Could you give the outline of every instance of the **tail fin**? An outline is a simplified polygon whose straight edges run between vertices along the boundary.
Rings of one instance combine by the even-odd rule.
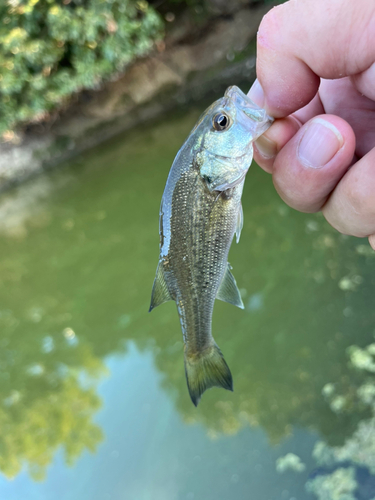
[[[215,386],[224,388],[233,392],[233,382],[230,370],[218,346],[214,343],[201,353],[189,355],[185,348],[185,372],[189,391],[192,402],[197,406],[203,393],[208,389]]]

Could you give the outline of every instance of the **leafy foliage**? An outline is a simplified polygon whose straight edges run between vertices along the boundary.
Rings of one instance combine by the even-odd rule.
[[[28,0],[7,0],[0,4],[0,134],[14,127],[17,123],[41,119],[74,92],[84,88],[96,88],[102,80],[121,70],[136,57],[145,53],[150,49],[154,40],[160,35],[162,24],[159,15],[143,0]]]

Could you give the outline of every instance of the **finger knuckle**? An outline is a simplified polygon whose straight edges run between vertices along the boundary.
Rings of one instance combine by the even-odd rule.
[[[360,182],[360,179],[356,179],[347,186],[347,190],[346,197],[349,204],[353,212],[357,215],[363,218],[364,217],[367,219],[371,218],[373,220],[375,213],[375,200],[371,189],[369,189],[369,186]]]

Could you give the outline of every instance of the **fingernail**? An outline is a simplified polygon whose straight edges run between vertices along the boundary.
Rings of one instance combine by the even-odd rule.
[[[277,152],[277,148],[275,143],[267,138],[263,135],[262,135],[253,143],[256,147],[261,156],[262,156],[266,159],[270,159],[276,156]]]
[[[308,126],[298,146],[298,155],[302,164],[309,167],[315,168],[319,168],[324,166],[332,159],[342,146],[344,141],[339,131],[329,122],[320,118],[314,118]]]
[[[262,88],[258,80],[259,79],[256,79],[253,84],[248,93],[248,97],[260,107],[262,108],[264,107],[265,99],[264,93]]]

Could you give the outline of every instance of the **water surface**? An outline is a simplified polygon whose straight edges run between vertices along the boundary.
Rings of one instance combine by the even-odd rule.
[[[243,198],[244,226],[239,245],[233,245],[229,258],[245,304],[244,312],[218,300],[214,310],[213,333],[232,371],[235,393],[214,389],[206,392],[197,409],[191,403],[185,383],[182,336],[174,303],[163,304],[148,315],[151,288],[158,259],[158,215],[160,200],[171,162],[202,109],[197,108],[129,132],[83,155],[61,170],[42,176],[0,197],[0,499],[8,500],[240,500],[371,499],[375,497],[375,424],[372,413],[375,399],[375,310],[374,306],[375,256],[366,241],[340,236],[318,215],[299,214],[285,206],[274,191],[270,177],[253,164],[247,177]]]

